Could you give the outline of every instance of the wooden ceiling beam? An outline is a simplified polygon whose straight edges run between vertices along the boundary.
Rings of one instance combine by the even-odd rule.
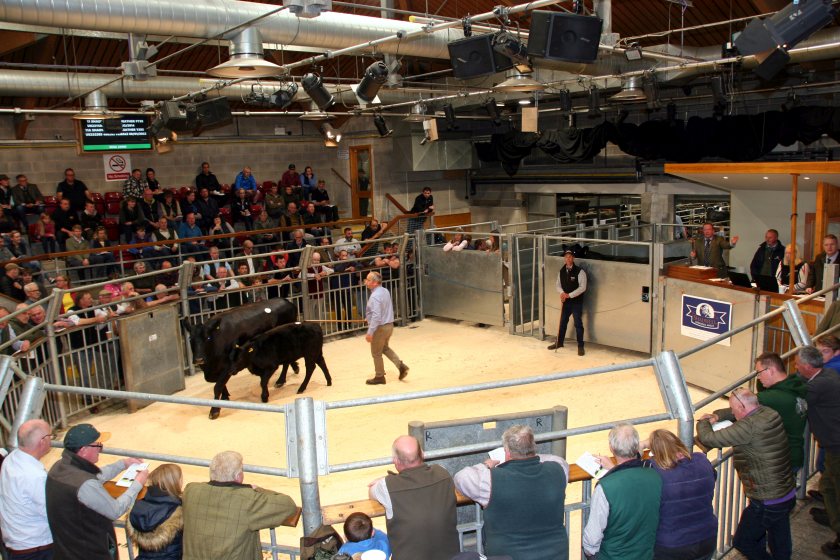
[[[5,31],[0,36],[0,56],[3,56],[36,43],[43,36],[35,33],[10,31]]]

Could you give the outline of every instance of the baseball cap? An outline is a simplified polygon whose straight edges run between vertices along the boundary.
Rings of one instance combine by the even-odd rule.
[[[0,174],[0,180],[9,180],[9,178],[8,176],[4,174]]]
[[[295,164],[289,164],[288,169],[296,169],[296,168]]]
[[[566,254],[570,254],[574,255],[574,251],[571,249],[566,249],[563,253],[564,257]]]
[[[111,434],[108,432],[99,432],[92,424],[79,424],[69,429],[64,438],[64,444],[65,448],[75,451],[98,441],[107,441]]]
[[[18,269],[22,268],[20,266],[14,263],[9,263],[5,265],[5,270],[8,271]]]

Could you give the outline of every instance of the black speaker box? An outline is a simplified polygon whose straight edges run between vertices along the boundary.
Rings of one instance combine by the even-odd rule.
[[[203,129],[222,126],[232,123],[232,116],[229,103],[227,98],[219,97],[206,100],[195,104],[196,117],[197,125]]]
[[[193,126],[188,112],[186,106],[177,102],[169,101],[164,101],[161,107],[160,117],[165,127],[171,131],[180,132],[184,132],[192,130]]]
[[[740,35],[735,40],[735,45],[742,55],[752,55],[780,47],[787,49],[791,48],[831,22],[836,15],[836,11],[833,7],[831,0],[801,0],[797,5],[792,3],[772,16],[761,20],[756,19],[751,21]]]
[[[495,51],[492,45],[493,34],[482,34],[450,42],[448,46],[454,77],[461,79],[466,79],[489,75],[512,68],[513,64],[511,59]]]
[[[766,53],[761,53],[756,55],[756,59],[761,63],[753,69],[753,72],[765,81],[771,80],[777,74],[789,63],[790,57],[784,49],[775,49]]]
[[[597,58],[599,45],[603,22],[600,18],[569,13],[542,11],[537,10],[532,12],[528,44],[528,54],[533,57],[559,61],[585,63],[594,62]]]

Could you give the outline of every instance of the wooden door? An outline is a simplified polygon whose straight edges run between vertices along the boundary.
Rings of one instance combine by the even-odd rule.
[[[372,175],[372,150],[370,145],[350,146],[350,166],[352,209],[354,218],[361,217],[373,217],[374,213],[373,203],[374,185],[374,179]]]

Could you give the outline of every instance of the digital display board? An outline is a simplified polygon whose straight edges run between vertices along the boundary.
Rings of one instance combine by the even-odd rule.
[[[106,121],[101,119],[79,121],[79,132],[80,144],[82,153],[88,153],[112,151],[151,150],[154,146],[150,135],[146,130],[149,125],[147,116],[136,115],[138,116],[124,116],[118,119],[110,119]]]

